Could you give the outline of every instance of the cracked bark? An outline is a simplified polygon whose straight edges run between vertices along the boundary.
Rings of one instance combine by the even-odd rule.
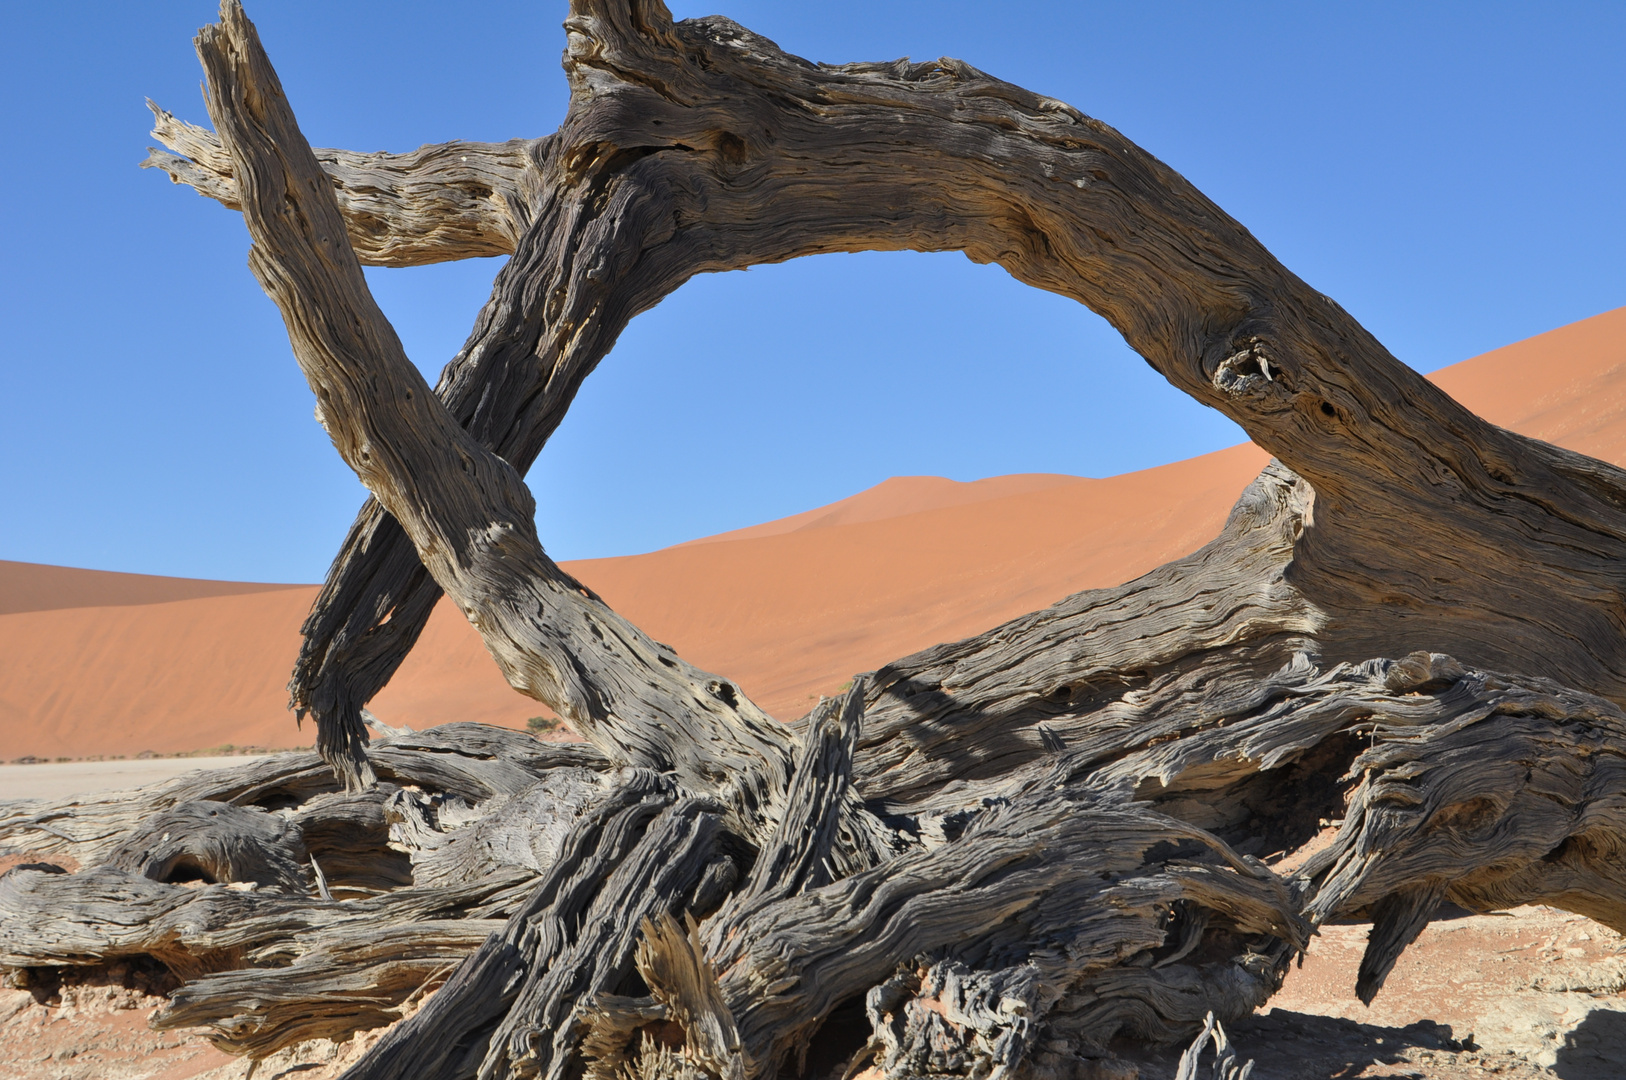
[[[1314,489],[1315,511],[1294,551],[1292,588],[1326,620],[1317,644],[1332,662],[1431,649],[1495,669],[1534,670],[1617,697],[1623,692],[1621,580],[1613,558],[1625,518],[1621,471],[1482,422],[1399,362],[1338,306],[1288,272],[1247,232],[1172,171],[1099,121],[954,61],[812,66],[722,18],[672,24],[664,12],[640,5],[580,3],[569,21],[572,106],[559,132],[537,146],[537,206],[468,344],[442,375],[439,390],[461,425],[519,469],[527,468],[623,325],[692,275],[823,252],[883,249],[957,250],[1092,307],[1173,384],[1230,416]],[[313,614],[293,698],[330,728],[365,738],[353,713],[401,661],[434,601],[409,547],[367,510],[357,522]],[[402,233],[422,232],[419,212],[395,215]]]
[[[1626,473],[1486,424],[1416,375],[1178,175],[1099,121],[957,62],[812,65],[720,17],[675,23],[657,2],[577,0],[566,25],[572,104],[561,130],[545,139],[371,156],[308,149],[251,26],[233,2],[200,38],[214,135],[159,114],[160,168],[242,213],[255,242],[250,264],[280,308],[337,449],[372,491],[308,624],[293,700],[316,714],[324,755],[355,791],[341,795],[308,755],[257,781],[0,816],[7,841],[86,855],[87,874],[16,870],[0,882],[0,961],[20,968],[149,951],[187,977],[175,1015],[212,1024],[222,1045],[258,1056],[305,1033],[382,1023],[405,998],[357,1009],[365,985],[413,982],[335,938],[306,956],[288,928],[341,918],[348,933],[416,932],[426,896],[444,890],[455,918],[507,918],[417,1012],[382,1040],[351,1077],[836,1077],[872,1064],[886,1077],[1056,1075],[1117,1037],[1185,1039],[1264,1003],[1320,921],[1368,916],[1375,924],[1355,993],[1368,1001],[1441,898],[1481,910],[1540,899],[1625,929],[1626,730],[1622,590]],[[1210,545],[1123,587],[1082,593],[974,638],[894,660],[787,729],[760,713],[728,679],[697,670],[642,634],[546,558],[521,477],[623,325],[694,274],[834,250],[962,250],[1095,309],[1175,385],[1232,417],[1275,456]],[[469,616],[513,686],[557,709],[597,750],[543,753],[477,729],[367,748],[355,717],[408,651],[441,589]],[[360,267],[512,251],[468,344],[430,391],[368,296]],[[200,799],[242,806],[231,836],[314,857],[340,899],[313,896],[292,854],[250,894],[219,880],[185,898],[147,842],[165,814],[202,813]],[[278,911],[285,938],[231,948],[179,904],[224,911],[248,902]],[[292,984],[346,1003],[300,1025],[287,994],[254,997],[255,981],[297,952]],[[1323,818],[1340,822],[1330,846],[1288,876],[1266,865],[1312,840]],[[154,925],[205,928],[163,940],[112,931],[150,908]],[[214,858],[210,877],[250,875],[248,861]],[[495,873],[516,882],[494,900],[474,886]],[[259,811],[295,815],[274,842]]]

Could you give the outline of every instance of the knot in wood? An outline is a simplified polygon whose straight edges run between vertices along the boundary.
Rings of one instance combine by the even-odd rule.
[[[311,893],[305,870],[309,856],[299,826],[285,817],[261,809],[208,800],[180,803],[147,819],[108,856],[105,864],[162,883],[241,883],[299,895]]]
[[[728,680],[714,679],[707,682],[706,689],[711,695],[731,707],[738,707],[738,697],[734,687]]]
[[[1213,385],[1222,392],[1234,397],[1256,395],[1282,380],[1282,368],[1270,356],[1262,341],[1254,337],[1237,343],[1238,347],[1218,365],[1212,377]]]
[[[1464,676],[1466,672],[1462,664],[1447,654],[1416,651],[1393,663],[1383,675],[1384,688],[1393,693],[1431,693],[1445,688]]]

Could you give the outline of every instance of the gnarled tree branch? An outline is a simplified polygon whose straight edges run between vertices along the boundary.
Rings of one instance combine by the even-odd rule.
[[[352,1070],[352,1077],[579,1076],[756,1080],[769,1074],[1004,1077],[1046,1046],[1095,1053],[1114,1034],[1175,1040],[1265,1001],[1316,921],[1347,915],[1375,920],[1356,993],[1368,1000],[1442,897],[1481,908],[1542,898],[1623,926],[1626,473],[1479,421],[1403,365],[1183,179],[1104,124],[958,62],[812,65],[722,18],[675,23],[658,0],[577,0],[567,23],[572,106],[559,133],[526,147],[507,226],[468,224],[502,202],[420,191],[447,155],[368,163],[309,150],[242,10],[230,0],[199,40],[217,136],[159,119],[190,162],[167,167],[245,213],[255,273],[279,306],[336,448],[377,497],[354,526],[310,622],[292,696],[316,711],[324,754],[354,779],[394,775],[430,747],[364,749],[356,714],[405,656],[442,587],[478,629],[512,685],[561,711],[600,751],[524,786],[493,766],[434,769],[434,783],[334,797],[306,761],[273,784],[242,787],[227,827],[280,850],[345,859],[340,891],[453,888],[506,868],[536,874],[531,892],[434,997]],[[1217,541],[1135,582],[1074,597],[973,638],[893,661],[786,733],[725,680],[693,668],[622,619],[546,557],[521,476],[625,323],[693,275],[820,252],[875,249],[958,250],[1098,310],[1172,383],[1234,418],[1278,458],[1245,493]],[[455,252],[473,236],[508,235],[513,252],[469,341],[431,393],[367,293],[354,238],[365,213],[380,218],[378,250]],[[155,815],[198,814],[204,794],[113,811],[126,840],[80,839],[46,810],[0,817],[0,830],[44,834],[113,862],[66,886],[34,870],[0,887],[0,910],[80,895],[104,922],[124,915],[96,889],[134,867],[168,866]],[[292,1037],[284,1019],[251,1039],[226,1015],[253,985],[206,936],[162,955],[190,980],[185,1007],[251,1054]],[[0,934],[10,961],[74,962],[124,943],[72,919],[75,953]],[[1284,879],[1262,862],[1304,846],[1324,817],[1343,821],[1329,848]],[[265,875],[298,910],[353,902],[310,895],[294,858]],[[404,849],[381,866],[332,838],[341,820]],[[326,951],[294,962],[302,986],[333,986],[349,1002],[367,980],[331,982]],[[131,894],[168,918],[188,902],[144,876]],[[299,829],[261,829],[272,806],[293,806]],[[490,898],[456,908],[466,918],[496,911]],[[493,757],[530,757],[492,736]],[[252,861],[209,857],[233,876]],[[518,843],[503,812],[537,835]],[[268,941],[251,962],[287,959]]]
[[[1626,699],[1626,609],[1617,553],[1626,530],[1626,478],[1616,469],[1503,431],[1476,418],[1396,360],[1343,310],[1285,270],[1251,235],[1180,177],[1110,128],[1062,104],[992,78],[961,62],[811,65],[721,18],[673,24],[661,7],[581,2],[570,20],[572,108],[546,154],[527,233],[465,349],[443,375],[440,392],[460,424],[523,471],[627,320],[696,274],[824,252],[880,249],[957,250],[1094,308],[1175,385],[1230,416],[1314,488],[1316,509],[1294,547],[1291,585],[1325,622],[1319,648],[1332,661],[1434,648],[1495,669],[1542,669],[1567,682]],[[362,738],[352,712],[382,686],[411,646],[436,597],[406,541],[368,509],[350,535],[311,621],[292,696],[326,725]],[[1518,581],[1519,603],[1509,604],[1506,581]]]
[[[366,286],[328,182],[294,121],[279,82],[241,8],[227,4],[219,27],[204,28],[197,45],[209,79],[211,116],[231,162],[251,236],[250,267],[282,310],[294,350],[318,400],[318,414],[342,457],[406,531],[431,573],[473,623],[512,686],[554,708],[612,758],[678,772],[698,789],[725,792],[749,818],[783,785],[790,739],[731,684],[692,667],[610,610],[546,557],[534,528],[534,502],[514,468],[476,441],[447,411],[409,360]]]

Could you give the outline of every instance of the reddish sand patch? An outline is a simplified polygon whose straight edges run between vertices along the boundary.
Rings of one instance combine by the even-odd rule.
[[[705,668],[727,674],[774,714],[788,720],[859,672],[935,643],[972,634],[1084,588],[1116,585],[1196,548],[1215,534],[1239,492],[1265,462],[1264,452],[1248,444],[1163,467],[1101,480],[1034,474],[963,483],[929,477],[897,478],[824,508],[645,555],[567,564],[631,619]],[[163,579],[0,562],[0,624],[6,678],[0,681],[0,759],[183,751],[228,745],[309,746],[313,735],[292,725],[283,688],[298,646],[298,628],[316,589]],[[1457,364],[1434,375],[1437,383],[1491,421],[1621,464],[1626,463],[1626,307]],[[507,688],[471,627],[443,603],[400,673],[372,705],[385,722],[421,727],[455,720],[475,720],[517,727],[542,708]]]
[[[70,973],[69,980],[43,1006],[26,990],[0,989],[0,1060],[5,1063],[7,1076],[22,1080],[188,1080],[217,1071],[243,1077],[246,1063],[221,1052],[189,1031],[154,1032],[147,1021],[163,1000],[152,989],[139,987],[123,976],[83,983]]]
[[[384,1033],[381,1029],[360,1033],[340,1044],[319,1038],[273,1054],[258,1064],[217,1050],[196,1030],[153,1031],[148,1021],[165,1003],[163,986],[154,986],[144,977],[151,972],[121,962],[106,968],[70,969],[62,973],[60,986],[37,994],[29,990],[0,987],[0,1074],[11,1080],[249,1080],[334,1080]]]

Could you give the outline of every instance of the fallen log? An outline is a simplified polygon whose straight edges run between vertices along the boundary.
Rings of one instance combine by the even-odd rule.
[[[307,625],[293,702],[316,713],[321,755],[292,755],[148,792],[0,811],[0,843],[78,860],[77,875],[18,868],[0,879],[0,964],[22,971],[148,954],[183,981],[161,1023],[208,1024],[221,1046],[258,1057],[298,1040],[392,1022],[432,982],[439,987],[350,1070],[350,1077],[852,1077],[1060,1077],[1119,1037],[1184,1042],[1259,1007],[1327,919],[1373,920],[1356,994],[1368,1001],[1442,900],[1481,910],[1539,900],[1626,929],[1626,647],[1626,472],[1488,425],[1416,375],[1175,173],[1099,121],[959,62],[811,65],[723,18],[675,22],[655,0],[577,0],[567,23],[571,112],[547,139],[382,157],[310,150],[248,18],[233,0],[198,40],[214,133],[159,115],[159,167],[240,212],[255,243],[249,264],[279,308],[334,445],[372,492]],[[892,661],[788,727],[639,630],[547,558],[521,476],[623,325],[695,274],[833,250],[959,250],[1098,310],[1171,382],[1236,419],[1277,458],[1239,500],[1220,537],[1192,555],[1118,588],[1084,592],[976,637]],[[567,749],[467,725],[367,744],[359,712],[403,658],[442,591],[469,617],[512,686],[555,709],[592,747]],[[512,251],[469,343],[431,390],[367,292],[361,263],[394,264]],[[1337,825],[1325,848],[1287,872],[1326,820]],[[178,843],[166,822],[208,819],[209,828]],[[1225,1047],[1215,1073],[1240,1072]]]
[[[746,1075],[843,1044],[842,1067],[871,1042],[835,1033],[864,1025],[888,1074],[918,1074],[948,1044],[965,1072],[1022,1059],[1042,1032],[1047,1053],[1099,1054],[1113,1036],[1186,1039],[1208,1013],[1236,1018],[1267,999],[1316,921],[1365,916],[1377,923],[1358,990],[1368,998],[1417,928],[1415,890],[1481,910],[1527,902],[1555,903],[1624,929],[1622,865],[1607,841],[1625,827],[1626,716],[1610,702],[1550,684],[1471,671],[1445,657],[1425,655],[1320,671],[1305,661],[1169,714],[1185,731],[1109,723],[1132,736],[1056,752],[985,783],[953,785],[911,809],[882,797],[864,804],[897,846],[865,870],[843,871],[828,851],[867,843],[842,831],[844,755],[864,686],[820,710],[826,735],[799,765],[801,822],[761,849],[719,830],[686,861],[671,856],[672,829],[652,826],[682,798],[671,781],[649,771],[604,773],[600,799],[582,805],[539,879],[534,846],[505,868],[464,860],[465,877],[337,901],[226,882],[158,882],[106,864],[69,875],[19,868],[0,878],[0,964],[21,969],[153,955],[185,980],[160,1024],[211,1027],[221,1047],[262,1056],[294,1042],[386,1023],[455,957],[475,953],[415,1016],[389,1032],[364,1075],[462,1076],[495,1054],[492,1075],[549,1073],[583,1058],[658,1071],[671,1053],[666,1025],[724,1017]],[[637,964],[638,929],[657,917],[700,919],[690,948],[711,982],[667,988]],[[424,784],[417,804],[456,812],[422,819],[441,842],[471,840],[493,815]],[[1325,816],[1343,817],[1331,845],[1280,879],[1251,850],[1273,863],[1308,839]],[[266,803],[283,798],[260,763],[189,780],[188,790],[243,789],[250,768]],[[295,824],[350,798],[330,790],[280,812]],[[654,872],[677,873],[636,902],[629,882]],[[489,745],[529,738],[465,725],[460,732]],[[585,985],[562,975],[587,962],[610,967]],[[538,1031],[570,1034],[545,1054],[531,1043]],[[310,756],[287,754],[283,766],[297,777]],[[492,1050],[500,1030],[519,1050]],[[417,754],[383,744],[374,756]],[[24,824],[5,841],[40,835]],[[380,836],[376,858],[398,856]],[[553,765],[574,781],[582,765]],[[397,847],[419,834],[395,829]],[[447,746],[459,731],[430,733]]]

